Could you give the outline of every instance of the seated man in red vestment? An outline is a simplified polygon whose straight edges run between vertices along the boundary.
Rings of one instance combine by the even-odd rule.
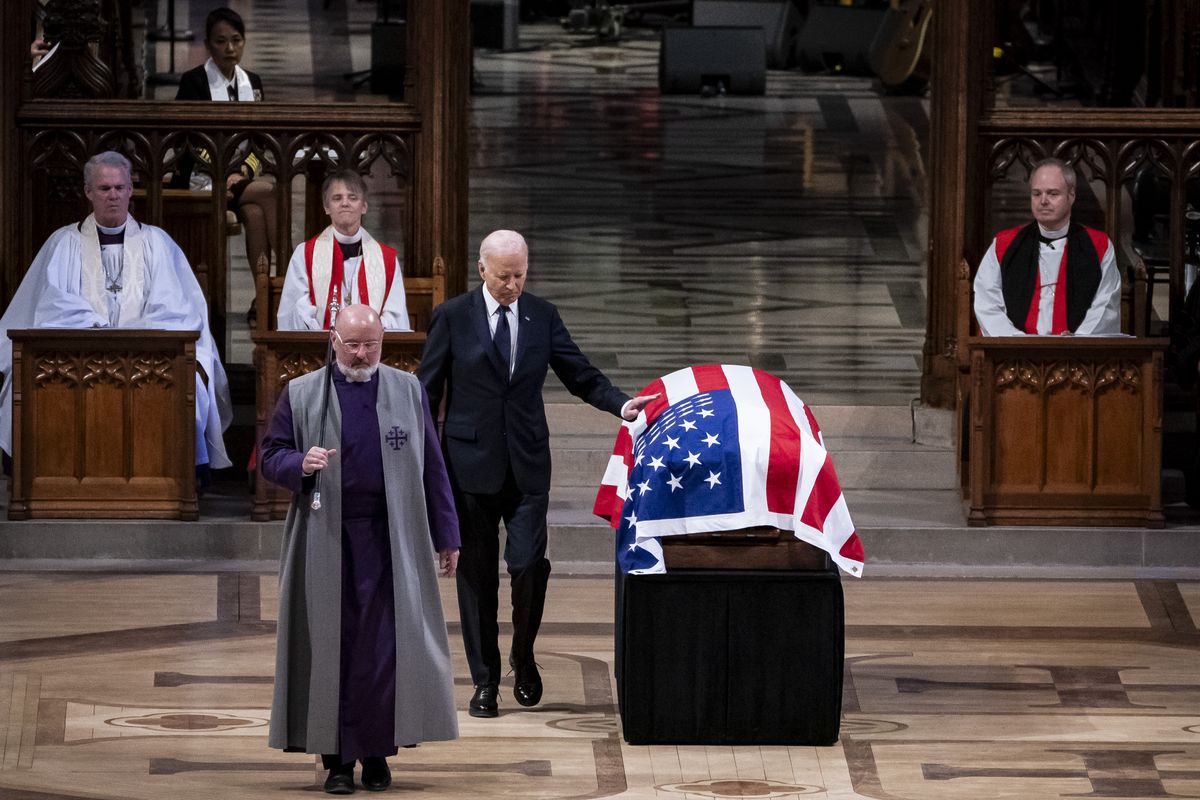
[[[974,310],[982,334],[987,336],[1038,335],[1099,335],[1120,333],[1121,278],[1116,265],[1113,244],[1105,234],[1071,221],[1071,212],[1076,196],[1076,171],[1061,160],[1050,158],[1037,163],[1029,181],[1033,223],[998,233],[976,272]]]
[[[369,306],[377,313],[386,331],[411,331],[398,251],[375,240],[360,224],[368,209],[367,188],[361,175],[349,169],[334,172],[327,177],[322,186],[323,206],[332,223],[321,234],[297,246],[290,260],[278,308],[277,325],[278,330],[320,330],[329,328],[330,308],[334,301],[342,308],[355,303]]]

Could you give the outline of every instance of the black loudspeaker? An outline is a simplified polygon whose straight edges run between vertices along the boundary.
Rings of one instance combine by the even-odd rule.
[[[483,49],[502,50],[504,45],[504,4],[497,3],[471,2],[469,11],[473,47]]]
[[[371,58],[370,89],[373,94],[402,95],[404,86],[406,57],[406,23],[402,21],[378,21],[371,24]]]
[[[792,0],[693,0],[692,23],[697,26],[757,26],[763,28],[768,68],[787,69],[794,64],[799,31],[802,26],[802,18]]]
[[[868,61],[869,50],[886,13],[886,8],[846,6],[811,5],[808,17],[799,35],[798,52],[800,64],[811,69],[825,69],[853,74],[869,75],[873,74]]]
[[[470,22],[472,34],[472,46],[476,48],[498,50],[512,50],[517,48],[519,41],[519,8],[516,4],[502,0],[470,0]]]
[[[662,35],[659,64],[659,85],[662,93],[697,93],[706,87],[733,94],[764,94],[766,82],[766,51],[762,27],[664,27]]]

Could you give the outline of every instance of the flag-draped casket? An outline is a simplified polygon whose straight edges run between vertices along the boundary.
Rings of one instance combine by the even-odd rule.
[[[701,365],[678,370],[647,385],[639,395],[660,394],[635,421],[622,424],[593,509],[617,528],[617,560],[621,571],[636,574],[664,572],[661,537],[695,533],[709,533],[765,526],[793,532],[797,538],[827,552],[837,565],[852,575],[861,576],[865,555],[842,494],[834,466],[813,413],[783,381],[768,373],[744,365]]]
[[[802,401],[777,377],[745,366],[703,365],[676,371],[649,384],[640,394],[660,394],[634,422],[622,425],[594,509],[618,530],[617,559],[623,575],[617,583],[616,674],[623,735],[630,744],[773,745],[831,745],[839,736],[844,655],[844,609],[839,572],[826,566],[789,568],[768,557],[769,569],[755,569],[725,553],[785,549],[721,545],[720,569],[665,569],[661,539],[686,534],[713,534],[767,527],[793,532],[796,538],[823,550],[845,571],[860,576],[864,556],[816,419]],[[742,535],[717,537],[741,542]]]

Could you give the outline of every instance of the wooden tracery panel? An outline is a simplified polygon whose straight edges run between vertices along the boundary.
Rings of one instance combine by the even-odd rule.
[[[1167,343],[1161,339],[1108,339],[1048,337],[972,337],[970,342],[970,524],[1129,526],[1162,527],[1160,476],[1162,437],[1162,354]]]
[[[983,119],[979,127],[979,145],[985,178],[975,199],[982,224],[967,237],[965,257],[974,268],[995,231],[986,223],[996,217],[997,184],[1005,180],[1023,180],[1035,160],[1051,154],[1075,165],[1102,196],[1101,218],[1082,220],[1107,231],[1117,245],[1119,260],[1128,265],[1138,254],[1159,271],[1161,288],[1169,292],[1168,318],[1178,313],[1184,300],[1185,215],[1189,202],[1200,208],[1200,109],[1095,109],[1057,110],[1052,114],[1012,109],[993,109]],[[1150,242],[1138,239],[1137,214],[1146,211],[1135,207],[1134,198],[1139,183],[1152,182],[1157,226]]]
[[[197,519],[195,484],[195,342],[198,335],[195,331],[49,329],[8,331],[13,343],[13,472],[9,519],[106,517]]]

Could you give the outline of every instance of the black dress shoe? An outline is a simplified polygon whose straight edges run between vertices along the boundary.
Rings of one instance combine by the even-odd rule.
[[[537,705],[541,701],[543,690],[543,684],[536,663],[532,662],[522,665],[512,664],[515,672],[514,689],[514,697],[521,706],[528,707]]]
[[[469,716],[489,718],[498,716],[497,702],[498,690],[498,685],[494,683],[485,683],[477,686],[469,705]]]
[[[355,793],[355,786],[353,772],[353,765],[351,764],[348,769],[344,766],[340,768],[330,770],[327,778],[324,784],[324,791],[329,794],[340,795],[347,795]]]
[[[386,790],[391,784],[391,774],[385,758],[381,757],[368,757],[362,759],[361,783],[364,789],[377,792]]]

